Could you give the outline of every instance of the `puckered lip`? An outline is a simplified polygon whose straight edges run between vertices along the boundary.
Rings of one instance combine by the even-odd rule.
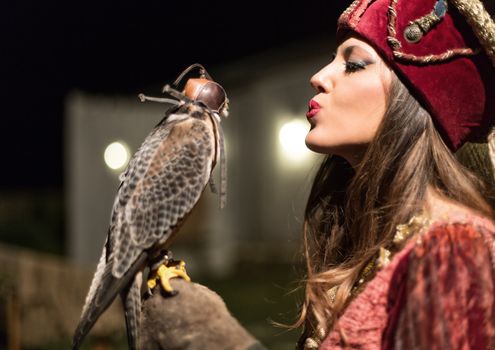
[[[308,107],[308,111],[306,114],[307,118],[309,119],[315,116],[319,111],[321,107],[320,106],[313,98],[312,100],[310,100]]]

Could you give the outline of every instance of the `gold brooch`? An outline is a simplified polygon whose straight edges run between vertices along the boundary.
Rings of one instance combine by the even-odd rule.
[[[411,43],[416,43],[420,41],[422,37],[432,29],[436,24],[440,22],[447,12],[448,6],[446,0],[438,0],[435,5],[434,9],[428,14],[414,21],[411,21],[407,27],[404,32],[404,36],[407,41]]]

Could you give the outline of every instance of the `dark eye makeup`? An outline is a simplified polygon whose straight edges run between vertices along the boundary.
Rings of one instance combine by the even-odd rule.
[[[345,73],[349,74],[352,73],[365,69],[368,64],[367,62],[363,61],[348,61],[344,62],[345,69]]]
[[[361,56],[368,57],[367,51],[358,45],[353,45],[346,47],[343,51],[344,65],[345,69],[345,73],[348,74],[354,73],[362,70],[366,68],[369,64],[373,64],[374,60],[370,58],[361,58]],[[353,53],[356,52],[356,54]]]
[[[345,73],[348,74],[354,73],[364,69],[370,64],[375,63],[371,60],[364,59],[349,59],[355,49],[359,51],[364,50],[354,45],[354,46],[350,46],[344,49],[343,54],[345,62],[343,64],[345,68]],[[337,56],[337,52],[333,52],[330,57],[330,62],[333,62]]]

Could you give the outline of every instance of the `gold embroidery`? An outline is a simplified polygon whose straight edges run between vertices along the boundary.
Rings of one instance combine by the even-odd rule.
[[[396,229],[396,233],[393,240],[394,244],[398,245],[408,238],[413,234],[417,232],[421,229],[429,225],[430,219],[426,215],[420,214],[422,215],[417,215],[412,217],[407,224],[403,224],[397,225]]]
[[[480,50],[474,50],[470,48],[456,48],[447,50],[441,54],[434,54],[422,56],[417,56],[413,54],[406,53],[402,51],[402,46],[400,42],[397,38],[397,32],[396,28],[397,24],[397,13],[396,9],[398,0],[391,0],[388,10],[389,23],[388,24],[388,34],[387,41],[393,52],[394,56],[398,59],[414,63],[420,65],[425,65],[433,63],[443,62],[457,56],[472,56],[477,54]]]
[[[313,338],[309,337],[310,338],[306,338],[304,345],[304,349],[318,349],[319,347],[319,343],[315,340]]]
[[[336,294],[339,286],[337,285],[335,286],[334,286],[327,291],[327,294],[330,300],[333,302],[335,301]]]
[[[495,67],[495,21],[486,10],[483,5],[483,3],[478,0],[450,0],[451,2],[466,19],[469,24],[490,58]]]
[[[405,241],[413,235],[420,232],[430,225],[431,221],[429,217],[421,213],[412,217],[407,224],[401,224],[396,226],[396,233],[393,239],[393,249],[387,249],[381,246],[376,256],[367,263],[361,272],[351,291],[351,295],[356,296],[363,288],[365,282],[371,279],[372,275],[389,264],[392,258],[394,253],[398,252]],[[311,337],[306,338],[304,345],[304,350],[318,349],[320,345],[326,336],[325,330],[319,327],[313,334]],[[326,293],[332,302],[334,302],[339,285],[331,287]]]
[[[394,253],[400,251],[404,242],[413,235],[420,232],[430,225],[431,219],[424,214],[419,214],[412,217],[407,224],[401,224],[397,225],[395,235],[393,239],[393,244],[394,246],[389,249],[381,246],[375,258],[371,259],[363,269],[353,288],[352,289],[351,294],[357,295],[361,289],[360,287],[367,281],[371,279],[371,275],[375,273],[389,264],[392,258]]]
[[[318,327],[316,331],[312,337],[307,337],[304,343],[304,350],[317,349],[318,349],[321,344],[325,338],[326,336],[326,332],[322,327]]]
[[[391,253],[390,250],[384,249],[386,248],[381,247],[379,252],[379,256],[377,260],[377,267],[380,269],[388,265],[390,262]]]
[[[447,11],[448,6],[446,0],[438,0],[435,5],[434,9],[428,14],[414,21],[409,22],[409,24],[406,28],[404,32],[404,36],[407,41],[411,43],[418,43],[424,35],[430,31],[434,26],[440,22],[445,15]]]

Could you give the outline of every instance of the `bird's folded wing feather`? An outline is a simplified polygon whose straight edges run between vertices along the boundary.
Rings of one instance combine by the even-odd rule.
[[[119,278],[142,251],[163,243],[171,236],[175,227],[191,210],[198,201],[200,196],[210,177],[215,144],[215,138],[212,130],[205,121],[190,118],[174,124],[167,136],[148,158],[136,163],[136,168],[145,168],[144,175],[137,181],[130,180],[121,187],[121,192],[127,194],[128,188],[133,189],[122,210],[118,211],[115,228],[111,233],[113,260],[113,275]]]
[[[149,135],[136,153],[122,177],[122,181],[113,208],[110,228],[105,246],[88,294],[79,326],[76,332],[78,345],[99,316],[109,304],[108,300],[114,298],[125,286],[118,280],[141,267],[136,265],[137,260],[141,260],[145,251],[169,239],[175,226],[189,213],[197,202],[210,177],[215,144],[215,139],[212,129],[206,121],[188,117],[165,126],[166,117]],[[91,320],[85,320],[90,315]]]

